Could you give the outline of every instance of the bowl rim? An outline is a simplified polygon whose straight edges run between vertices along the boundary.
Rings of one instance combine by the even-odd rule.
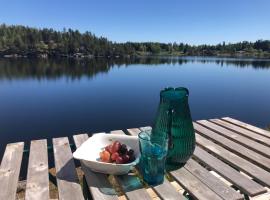
[[[78,154],[77,150],[82,147],[87,140],[80,146],[80,147],[75,150],[75,152],[73,152],[73,157],[78,160],[82,161],[95,163],[111,166],[133,166],[138,164],[139,162],[140,156],[141,156],[140,152],[137,154],[139,155],[137,155],[135,160],[129,163],[118,164],[116,163],[109,163],[96,160],[88,160],[80,158],[79,159],[76,155],[76,151]],[[139,139],[138,137],[129,135],[117,135],[109,134],[102,132],[103,133],[98,133],[94,134],[90,137],[87,139],[90,139],[94,137],[103,136],[101,135],[106,136],[112,136],[118,138],[123,136],[126,137],[136,138]]]
[[[135,165],[138,163],[139,159],[139,158],[138,156],[135,160],[130,163],[119,164],[115,163],[110,163],[99,161],[88,160],[82,159],[78,159],[81,160],[88,162],[98,163],[106,165],[118,166],[122,166]]]

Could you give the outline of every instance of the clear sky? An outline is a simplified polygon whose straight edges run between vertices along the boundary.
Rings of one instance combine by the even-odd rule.
[[[41,28],[46,27],[61,30],[65,27],[70,28],[77,29],[82,32],[88,30],[99,36],[104,36],[111,40],[121,42],[132,41],[183,42],[193,44],[215,44],[223,41],[228,42],[234,42],[246,40],[250,41],[254,41],[258,39],[270,39],[270,0],[105,0],[0,0],[0,23],[26,25]]]

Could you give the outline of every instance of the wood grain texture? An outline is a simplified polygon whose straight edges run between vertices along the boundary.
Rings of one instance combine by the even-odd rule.
[[[235,142],[204,127],[196,123],[193,123],[195,130],[202,135],[207,138],[209,138],[220,145],[243,158],[244,158],[267,170],[268,171],[270,171],[270,159],[265,157],[260,154],[249,149]]]
[[[64,138],[53,138],[53,147],[54,157],[56,172],[57,183],[59,195],[59,199],[62,200],[80,200],[84,199],[81,186],[80,186],[75,166],[73,158],[68,139],[67,137],[62,137]]]
[[[243,192],[251,197],[266,192],[266,189],[262,186],[243,175],[241,174],[236,170],[223,162],[197,146],[194,152],[194,156],[198,159],[203,163],[215,171],[230,182],[232,183]]]
[[[83,133],[85,134],[81,134],[73,135],[73,138],[76,148],[79,148],[89,137],[87,133]]]
[[[214,191],[216,193],[224,199],[227,200],[238,200],[243,199],[243,195],[236,191],[232,188],[227,185],[222,181],[209,172],[209,171],[192,159],[191,159],[186,163],[185,167],[187,170],[195,176],[201,181]]]
[[[170,173],[185,190],[193,197],[200,200],[221,200],[222,198],[217,194],[213,191],[196,177],[194,175],[184,168],[182,168],[171,172]]]
[[[27,176],[26,192],[25,199],[28,200],[32,200],[36,199],[43,200],[48,200],[49,198],[49,184],[48,163],[47,141],[47,139],[42,139],[44,140],[37,140],[31,141],[29,160]]]
[[[229,117],[225,117],[221,119],[228,122],[229,122],[238,126],[257,133],[263,136],[270,138],[270,132],[266,130],[260,128],[249,124],[235,119]]]
[[[96,200],[116,200],[118,199],[115,191],[110,183],[109,183],[107,175],[93,172],[88,168],[85,166],[83,162],[80,162],[81,164],[82,169],[84,173],[85,177],[88,187],[93,199]],[[74,135],[73,137],[75,144],[76,148],[79,148],[83,142],[84,142],[88,139],[88,135],[86,134],[80,134],[78,135]]]
[[[0,170],[0,186],[1,190],[0,195],[0,199],[6,200],[11,200],[15,199],[20,170],[23,153],[24,142],[19,142],[17,143],[13,143],[7,144],[1,163]]]
[[[241,135],[237,133],[224,128],[218,125],[206,120],[199,120],[198,123],[204,126],[208,129],[212,130],[219,134],[232,140],[242,145],[265,156],[266,157],[270,158],[270,148],[253,140]]]
[[[196,134],[196,143],[208,150],[222,160],[228,163],[235,168],[245,173],[253,178],[258,182],[269,187],[270,185],[270,173],[263,169],[233,153],[214,143],[198,134]]]
[[[176,190],[176,189],[164,176],[164,182],[161,184],[153,187],[154,190],[158,195],[160,197],[163,199],[170,200],[185,200],[186,198]]]
[[[263,144],[267,146],[270,146],[270,138],[266,137],[261,135],[245,129],[230,123],[219,119],[211,119],[210,121],[215,123],[225,128],[238,133],[255,141],[259,143]]]

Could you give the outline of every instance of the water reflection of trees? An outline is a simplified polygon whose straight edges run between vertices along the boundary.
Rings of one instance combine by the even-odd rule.
[[[189,63],[214,64],[221,66],[232,66],[244,68],[245,67],[251,67],[257,69],[270,69],[270,60],[244,59],[200,57],[144,57],[142,58],[130,58],[108,59],[83,59],[79,60],[71,59],[16,59],[0,59],[0,78],[12,79],[15,78],[35,78],[40,79],[44,78],[49,79],[53,79],[58,78],[62,76],[67,76],[71,78],[79,78],[82,76],[92,77],[99,73],[106,73],[113,67],[119,67],[123,65],[128,66],[132,64],[138,64],[153,65],[164,64],[181,65]]]

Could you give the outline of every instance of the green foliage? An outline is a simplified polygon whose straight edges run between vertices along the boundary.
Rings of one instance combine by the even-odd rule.
[[[270,57],[270,40],[259,40],[253,43],[245,41],[232,44],[230,43],[226,44],[225,42],[217,45],[202,45],[194,46],[182,43],[175,43],[139,42],[134,42],[118,43],[112,42],[105,38],[96,36],[90,32],[81,33],[77,30],[68,29],[63,29],[63,31],[56,31],[52,29],[39,29],[22,26],[10,26],[3,24],[0,27],[0,56],[17,54],[21,56],[36,57],[43,55],[49,56],[80,57],[88,56],[105,57],[143,55],[200,55],[204,56],[219,55],[227,56],[238,55],[243,55],[265,57]]]

